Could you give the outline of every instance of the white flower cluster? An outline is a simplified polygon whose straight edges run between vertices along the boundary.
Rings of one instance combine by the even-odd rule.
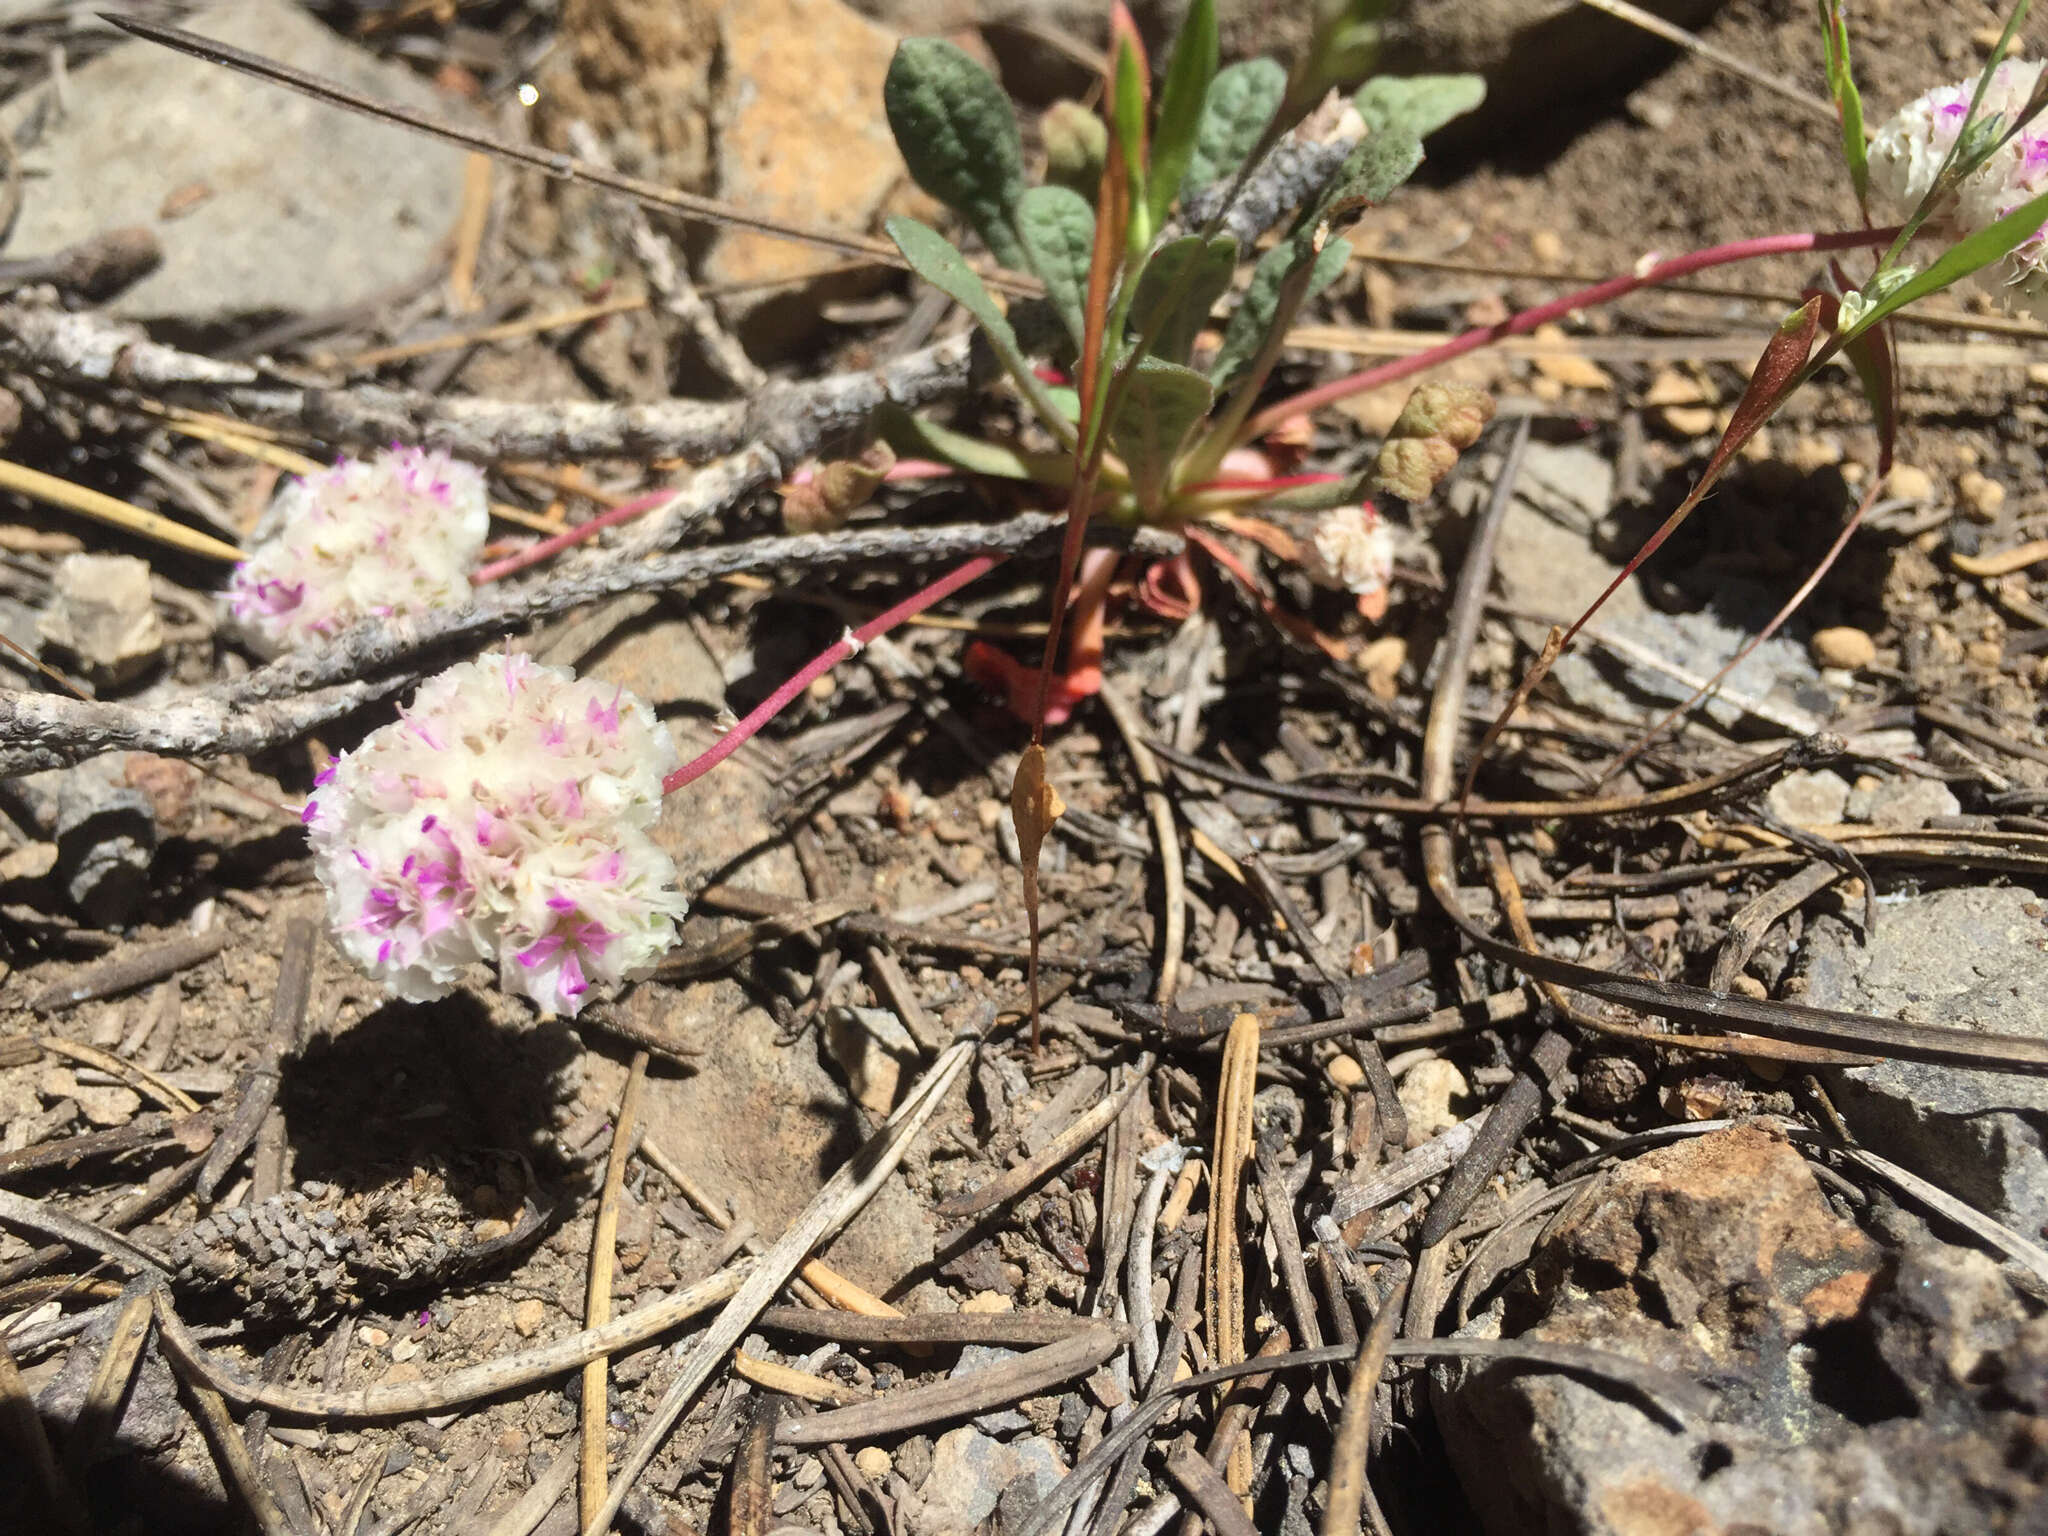
[[[1868,157],[1873,193],[1901,217],[1908,216],[1932,187],[1937,173],[1960,133],[1975,89],[1975,80],[1933,89],[1906,106],[1883,127],[1871,144]],[[1985,228],[2048,189],[2048,115],[2014,135],[1937,210],[1924,228],[1930,233],[1952,240]],[[2007,258],[1984,269],[1978,280],[2008,304],[2048,319],[2048,225],[2020,243]],[[2043,63],[2008,60],[1998,66],[1980,109],[1980,116],[2000,115],[2008,126],[2017,119],[2040,79]]]
[[[234,615],[259,641],[279,649],[333,635],[363,617],[413,614],[469,602],[469,576],[485,541],[489,516],[485,480],[480,470],[443,452],[394,447],[370,460],[342,459],[321,473],[288,481],[272,511],[278,530],[235,569],[227,596]]]
[[[453,667],[423,685],[407,710],[324,771],[303,813],[338,944],[398,996],[419,1002],[448,994],[464,965],[495,958],[505,990],[529,996],[544,1009],[575,1016],[595,982],[612,986],[657,961],[669,948],[687,903],[673,891],[674,865],[648,836],[660,814],[663,778],[678,763],[674,742],[643,702],[628,693],[513,654],[492,654]]]
[[[1331,511],[1320,520],[1309,540],[1300,546],[1300,563],[1313,581],[1323,586],[1367,597],[1385,590],[1393,574],[1393,535],[1370,502]]]

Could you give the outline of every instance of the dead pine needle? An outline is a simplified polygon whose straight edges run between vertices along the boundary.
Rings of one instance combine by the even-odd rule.
[[[1217,1366],[1235,1365],[1245,1358],[1245,1267],[1238,1236],[1238,1209],[1244,1173],[1252,1153],[1254,1099],[1261,1023],[1255,1014],[1239,1014],[1226,1037],[1217,1094],[1215,1152],[1208,1225],[1205,1236],[1206,1314],[1210,1352]],[[1241,1440],[1227,1463],[1226,1476],[1231,1491],[1241,1498],[1249,1492],[1252,1469],[1249,1443]]]
[[[594,1225],[586,1292],[585,1328],[597,1329],[610,1321],[612,1284],[622,1184],[650,1054],[644,1048],[633,1055],[614,1128],[603,1188]],[[600,1355],[582,1367],[582,1390],[580,1506],[583,1522],[588,1526],[604,1503],[607,1495],[608,1357]]]

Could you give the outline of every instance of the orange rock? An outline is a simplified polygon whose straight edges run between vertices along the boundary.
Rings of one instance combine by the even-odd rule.
[[[840,0],[731,0],[724,13],[728,99],[716,146],[718,195],[759,214],[835,229],[866,232],[907,175],[882,110],[882,86],[897,39],[892,32],[860,16]],[[701,273],[709,283],[755,282],[800,276],[837,262],[830,254],[764,235],[729,231],[720,237]]]

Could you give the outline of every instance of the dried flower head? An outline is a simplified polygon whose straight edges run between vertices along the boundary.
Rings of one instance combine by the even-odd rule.
[[[594,984],[616,984],[655,962],[668,948],[687,905],[672,889],[675,867],[648,835],[660,814],[663,778],[677,763],[675,744],[644,703],[629,693],[510,653],[459,664],[424,684],[408,708],[323,773],[304,813],[338,943],[397,996],[417,1001],[447,995],[465,964],[495,958],[506,990],[531,997],[544,1009],[575,1015]]]
[[[1916,99],[1885,124],[1871,144],[1868,158],[1873,192],[1902,216],[1910,213],[1931,190],[1941,166],[1955,144],[1968,114],[1975,81],[1935,88]],[[2048,131],[2031,125],[2011,137],[1938,208],[1924,227],[1932,233],[1953,240],[1987,227],[2048,189]],[[2048,318],[2048,226],[2043,226],[2005,258],[1982,271],[1979,281],[2011,306]],[[1999,115],[2008,127],[2021,113],[2040,79],[2043,63],[2009,60],[1998,65],[1979,111],[1982,116]]]
[[[361,618],[418,613],[468,602],[471,572],[487,535],[488,507],[483,473],[445,453],[395,446],[369,460],[342,459],[324,472],[288,481],[273,510],[278,530],[235,569],[227,596],[234,616],[262,642],[279,648],[335,634]]]
[[[1321,518],[1310,538],[1300,545],[1300,564],[1318,585],[1368,597],[1384,591],[1392,576],[1393,538],[1371,502],[1332,510]]]

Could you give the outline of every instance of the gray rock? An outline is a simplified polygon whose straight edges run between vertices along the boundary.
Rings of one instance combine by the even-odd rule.
[[[2040,1004],[2048,925],[2040,897],[2014,888],[1965,888],[1914,895],[1881,907],[1878,928],[1866,949],[1844,923],[1823,917],[1810,927],[1803,956],[1810,1003],[1896,1016],[1912,1022],[2048,1037],[2048,1018]],[[1995,1073],[1892,1061],[1830,1073],[1834,1101],[1860,1139],[1994,1217],[2038,1240],[2048,1221],[2048,1080]]]
[[[1712,1418],[1655,1415],[1628,1395],[1570,1375],[1464,1366],[1435,1372],[1436,1406],[1450,1456],[1488,1535],[1639,1536],[1651,1532],[1771,1532],[1775,1536],[1877,1536],[2031,1530],[2048,1508],[2048,1456],[2027,1439],[2048,1382],[2048,1325],[2031,1318],[1990,1259],[1918,1236],[1893,1258],[1829,1208],[1798,1152],[1763,1131],[1745,1126],[1651,1153],[1603,1175],[1558,1216],[1499,1302],[1466,1332],[1574,1343],[1619,1352],[1718,1389]]]
[[[461,195],[463,152],[137,40],[115,47],[69,77],[66,117],[26,157],[25,203],[11,242],[13,250],[39,252],[69,246],[117,225],[153,230],[164,248],[164,265],[120,296],[113,312],[136,319],[173,319],[196,326],[353,303],[422,272],[448,229]],[[381,99],[448,116],[454,105],[406,69],[379,62],[284,0],[231,0],[183,22],[190,29],[332,79]],[[12,132],[25,105],[4,120]]]
[[[1861,780],[1851,794],[1846,807],[1847,818],[1902,832],[1919,829],[1935,818],[1960,814],[1961,806],[1953,792],[1940,780],[1913,775],[1904,777]]]
[[[1618,643],[1609,648],[1583,635],[1550,675],[1574,703],[1619,720],[1640,720],[1680,702],[1738,652],[1771,619],[1780,600],[1760,585],[1732,582],[1722,588],[1712,606],[1688,613],[1665,613],[1649,605],[1637,580],[1622,583],[1588,627]],[[1592,545],[1591,529],[1609,514],[1613,471],[1586,449],[1530,444],[1520,483],[1501,530],[1497,564],[1507,603],[1533,617],[1516,620],[1517,635],[1533,649],[1541,646],[1550,622],[1569,622],[1594,601],[1621,570]],[[1725,679],[1724,692],[1767,706],[1780,726],[1806,731],[1817,730],[1836,703],[1803,645],[1780,633],[1760,645]],[[1743,707],[1719,697],[1703,706],[1710,717],[1727,726],[1746,716]]]
[[[152,1345],[143,1352],[109,1438],[99,1446],[95,1461],[162,1450],[178,1439],[185,1419],[178,1400],[177,1382],[160,1349]],[[119,1307],[111,1305],[72,1344],[62,1366],[36,1396],[37,1411],[58,1426],[74,1425],[86,1401],[95,1371],[111,1339]]]
[[[1043,1436],[1008,1443],[995,1440],[971,1428],[959,1428],[940,1437],[934,1449],[931,1469],[919,1490],[917,1504],[903,1511],[908,1536],[966,1536],[977,1528],[1017,1484],[1024,1483],[1036,1499],[1044,1496],[1066,1473],[1068,1468],[1058,1449]]]
[[[1797,827],[1817,827],[1840,823],[1844,818],[1851,791],[1848,783],[1831,770],[1797,771],[1786,775],[1772,786],[1767,796],[1768,810],[1779,820]]]
[[[949,1379],[956,1379],[983,1370],[995,1368],[1018,1356],[1018,1350],[994,1346],[970,1345],[962,1348],[956,1364],[949,1373]],[[973,1421],[975,1426],[985,1434],[996,1436],[1014,1434],[1029,1429],[1031,1425],[1029,1418],[1015,1408],[1005,1408],[982,1414]]]
[[[161,655],[164,635],[154,604],[149,563],[131,556],[80,553],[67,556],[56,569],[50,602],[39,621],[39,635],[45,644],[72,654],[95,685],[108,687],[131,681],[152,667]]]

